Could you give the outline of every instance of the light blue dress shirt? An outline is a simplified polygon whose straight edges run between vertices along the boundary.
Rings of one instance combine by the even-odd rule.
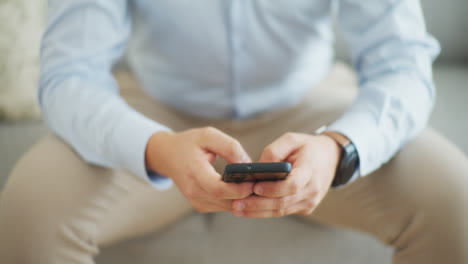
[[[344,115],[329,126],[330,130],[339,131],[351,139],[356,146],[360,157],[360,175],[367,175],[387,161],[408,141],[425,127],[436,96],[432,78],[431,63],[439,51],[439,44],[427,33],[419,0],[273,0],[223,0],[201,1],[158,0],[50,0],[48,11],[48,25],[42,42],[41,71],[39,98],[45,120],[52,130],[70,144],[86,162],[117,169],[123,169],[148,180],[144,162],[145,149],[150,136],[157,131],[170,128],[148,119],[128,106],[118,93],[119,88],[111,73],[112,67],[124,53],[147,94],[181,111],[208,118],[246,119],[260,113],[294,105],[316,84],[325,77],[334,61],[332,19],[336,16],[352,55],[354,67],[359,75],[360,92],[354,103]],[[153,177],[156,187],[165,188],[172,183],[164,177]]]

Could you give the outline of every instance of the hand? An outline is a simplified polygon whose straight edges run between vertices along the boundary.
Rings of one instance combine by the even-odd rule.
[[[246,217],[279,217],[292,214],[310,214],[316,208],[328,191],[335,174],[341,153],[341,147],[330,137],[323,135],[318,136],[305,134],[293,133],[286,133],[264,149],[259,162],[274,162],[287,161],[292,164],[292,169],[287,179],[283,181],[267,181],[255,183],[254,192],[259,196],[250,196],[246,198],[233,201],[233,214],[237,216]]]
[[[232,199],[239,199],[247,197],[253,193],[253,187],[254,183],[243,183],[239,184],[229,183],[225,183],[213,167],[211,163],[215,161],[217,156],[220,155],[230,163],[252,162],[250,158],[238,141],[216,129],[211,127],[188,130],[180,133],[166,132],[157,132],[150,138],[146,152],[146,164],[150,169],[170,178],[171,178],[183,194],[197,211],[202,212],[232,211]]]

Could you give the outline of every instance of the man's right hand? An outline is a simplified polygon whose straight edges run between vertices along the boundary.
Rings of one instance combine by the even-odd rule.
[[[251,162],[251,159],[238,141],[233,138],[214,128],[210,127],[200,128],[192,129],[178,133],[163,131],[153,134],[148,143],[145,155],[146,163],[148,168],[172,179],[174,182],[196,210],[202,212],[232,211],[232,200],[245,198],[253,193],[253,183],[249,182],[237,184],[237,183],[225,183],[212,165],[218,155],[222,157],[229,163],[246,163]]]

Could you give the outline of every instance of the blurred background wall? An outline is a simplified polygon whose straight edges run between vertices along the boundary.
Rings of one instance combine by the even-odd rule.
[[[445,1],[431,0],[421,0],[423,10],[426,20],[427,27],[430,33],[434,35],[441,44],[442,48],[441,56],[437,60],[438,63],[459,63],[464,64],[468,63],[468,0],[449,0]],[[345,44],[340,35],[338,33],[337,49],[339,58],[345,59],[349,59]]]

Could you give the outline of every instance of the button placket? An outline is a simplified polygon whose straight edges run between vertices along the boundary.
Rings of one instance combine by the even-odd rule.
[[[242,10],[244,6],[244,0],[232,0],[230,8],[230,35],[231,77],[231,92],[233,108],[233,113],[234,117],[238,117],[242,114],[241,103],[239,100],[239,95],[241,91],[242,79],[241,73],[242,65],[242,61],[244,41],[244,14]]]

